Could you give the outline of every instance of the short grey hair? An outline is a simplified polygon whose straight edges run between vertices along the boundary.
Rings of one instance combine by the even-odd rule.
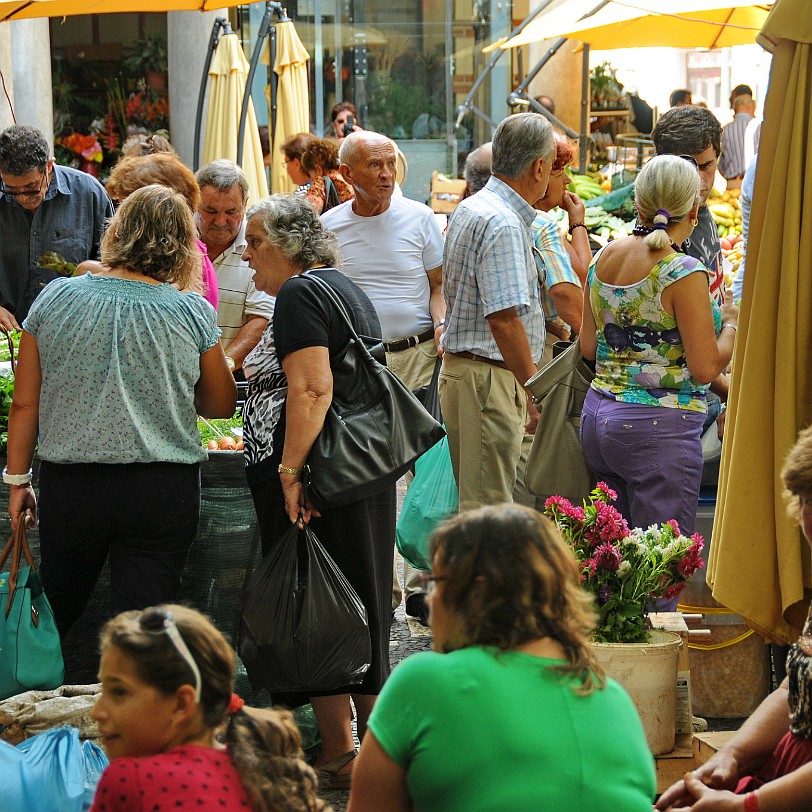
[[[199,187],[210,186],[221,191],[227,191],[237,185],[242,191],[243,203],[247,200],[249,192],[249,185],[245,174],[237,164],[227,159],[221,159],[212,162],[200,168],[194,175]]]
[[[663,155],[650,158],[639,173],[634,184],[634,201],[641,224],[651,226],[661,223],[667,226],[684,220],[699,201],[700,187],[699,173],[694,163],[674,155]],[[645,241],[651,248],[658,249],[666,247],[670,243],[670,238],[664,229],[656,229],[645,237]]]
[[[49,145],[41,131],[34,127],[25,125],[12,125],[0,133],[0,172],[10,176],[19,176],[24,175],[36,169],[44,174],[51,156]]]
[[[525,175],[535,160],[552,161],[556,149],[553,126],[541,114],[528,112],[512,115],[502,120],[495,131],[492,143],[493,147],[492,174],[510,179],[518,179]]]
[[[468,154],[464,165],[463,176],[470,190],[471,195],[478,192],[486,185],[491,176],[492,154],[492,142],[486,142]]]
[[[334,233],[325,229],[314,207],[301,196],[275,194],[255,202],[248,210],[246,216],[247,222],[257,216],[261,217],[263,226],[270,244],[283,253],[294,266],[304,271],[319,263],[335,267],[340,261],[339,245]]]
[[[755,99],[749,94],[743,94],[737,96],[733,99],[732,106],[734,113],[738,112],[742,108],[746,107],[749,108],[755,108]]]
[[[389,137],[373,131],[365,130],[353,132],[342,140],[339,150],[339,164],[345,164],[352,167],[357,164],[364,149],[367,145],[384,144],[388,144],[392,146],[396,159],[398,152],[396,145]]]

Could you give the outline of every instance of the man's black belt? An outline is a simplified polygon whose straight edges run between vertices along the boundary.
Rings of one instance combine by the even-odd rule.
[[[434,329],[430,328],[420,334],[399,339],[389,342],[383,342],[384,351],[391,353],[399,352],[415,346],[423,342],[434,338]]]

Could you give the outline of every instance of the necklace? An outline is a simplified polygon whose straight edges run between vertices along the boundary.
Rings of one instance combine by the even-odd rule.
[[[654,231],[654,228],[642,225],[638,220],[633,227],[632,234],[635,236],[644,237]],[[674,243],[670,241],[670,246],[675,252],[680,253],[682,249]]]

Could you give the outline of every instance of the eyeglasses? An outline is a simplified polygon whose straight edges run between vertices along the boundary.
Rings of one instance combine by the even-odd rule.
[[[676,157],[684,160],[690,162],[694,167],[698,169],[698,163],[694,157],[690,155],[686,154],[681,154]]]
[[[178,630],[175,619],[170,611],[159,609],[152,609],[141,614],[139,625],[142,631],[151,634],[166,634],[174,646],[177,652],[187,664],[194,678],[196,700],[200,703],[202,683],[200,671],[189,649]]]
[[[48,172],[47,169],[42,173],[42,177],[39,186],[36,190],[10,190],[2,179],[0,179],[0,192],[13,199],[20,198],[33,198],[38,196],[42,193],[46,178],[48,177]]]
[[[436,575],[432,573],[421,573],[419,579],[427,595],[429,595],[433,593],[436,587],[437,582],[450,580],[452,576],[442,575]]]

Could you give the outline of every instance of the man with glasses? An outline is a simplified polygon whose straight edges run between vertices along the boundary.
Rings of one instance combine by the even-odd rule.
[[[98,258],[100,240],[106,222],[113,214],[112,204],[100,183],[90,175],[68,167],[56,165],[45,137],[33,126],[14,125],[0,133],[0,327],[6,330],[19,328],[32,303],[44,285],[56,278],[56,272],[40,267],[38,261],[47,252],[57,253],[66,261],[77,264],[85,260]]]

